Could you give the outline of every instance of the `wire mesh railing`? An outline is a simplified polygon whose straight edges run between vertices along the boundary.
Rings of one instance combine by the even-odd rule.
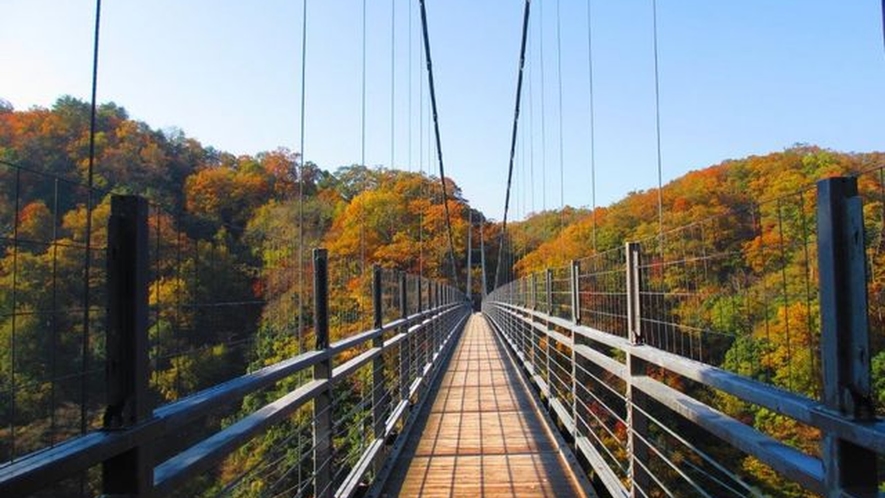
[[[866,246],[868,307],[868,320],[871,333],[870,356],[873,386],[881,386],[885,380],[885,167],[880,166],[861,173],[857,176],[858,192],[862,202]],[[878,415],[885,415],[885,394],[877,391],[874,400]]]
[[[293,334],[292,317],[298,316],[286,300],[280,300],[279,295],[295,288],[297,246],[292,232],[278,235],[278,240],[264,242],[273,246],[274,256],[258,260],[246,251],[241,240],[244,229],[186,215],[170,213],[156,203],[149,206],[148,231],[150,255],[149,323],[150,357],[152,372],[151,385],[161,403],[171,401],[245,373],[251,364],[268,351],[256,347],[256,338]]]
[[[789,391],[819,397],[821,382],[817,319],[816,232],[815,197],[812,189],[742,209],[731,211],[636,242],[637,302],[637,329],[644,343],[678,355],[770,382]],[[543,312],[557,318],[578,320],[581,324],[620,337],[628,337],[629,308],[627,282],[628,256],[623,246],[577,260],[570,266],[554,268],[519,279],[510,293],[516,297],[513,303]]]
[[[817,338],[819,325],[816,316],[818,285],[816,278],[816,199],[814,189],[808,189],[755,205],[729,211],[639,242],[640,260],[638,271],[641,276],[638,305],[640,309],[639,329],[643,342],[679,355],[766,381],[791,391],[814,397],[820,396],[821,376]]]
[[[628,337],[627,324],[626,258],[624,248],[620,247],[602,252],[575,262],[578,270],[577,283],[577,297],[580,322],[588,326],[622,337]]]
[[[315,450],[312,434],[312,405],[307,404],[274,430],[274,442],[261,454],[261,458],[252,458],[243,472],[215,484],[211,489],[216,496],[227,497],[252,496],[256,495],[273,496],[309,497],[313,495],[313,454]],[[249,454],[248,450],[253,449],[251,444],[240,450],[241,454]]]
[[[0,161],[0,196],[3,200],[0,216],[1,280],[0,323],[0,461],[8,461],[99,427],[103,398],[104,355],[103,350],[104,307],[105,295],[103,286],[109,202],[106,192],[91,190],[79,181],[60,178]]]
[[[614,496],[792,496],[827,493],[848,486],[875,494],[880,485],[876,465],[885,451],[885,432],[879,419],[878,388],[883,370],[877,259],[885,210],[885,171],[880,168],[852,177],[823,179],[816,189],[803,189],[757,205],[721,212],[704,220],[577,261],[571,265],[529,275],[495,290],[484,303],[484,311],[512,348],[603,487]],[[850,465],[853,471],[836,476],[834,469]],[[826,441],[842,441],[841,450]]]

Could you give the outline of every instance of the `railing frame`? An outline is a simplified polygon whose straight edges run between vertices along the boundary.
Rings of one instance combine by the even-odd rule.
[[[830,178],[818,182],[818,252],[820,279],[822,355],[822,365],[824,380],[824,402],[827,409],[858,422],[870,422],[875,420],[870,369],[870,353],[866,262],[862,201],[858,194],[857,178]],[[824,461],[828,497],[844,496],[851,490],[875,490],[878,485],[876,452],[827,432],[823,445]]]
[[[632,498],[639,498],[641,494],[640,490],[648,487],[650,476],[644,464],[648,459],[648,451],[645,442],[648,436],[648,420],[644,414],[648,409],[648,400],[642,391],[636,387],[638,378],[646,376],[647,363],[629,351],[626,355],[627,391],[627,412],[629,464],[630,489]],[[628,341],[636,349],[644,344],[641,322],[642,311],[641,306],[641,259],[640,244],[629,242],[626,246],[626,273]]]
[[[136,426],[153,418],[149,395],[148,284],[148,205],[145,199],[135,196],[117,196],[112,199],[111,213],[108,223],[107,265],[108,305],[106,343],[106,364],[107,406],[103,418],[103,429],[107,431],[122,431]],[[146,493],[152,486],[153,468],[150,464],[150,442],[134,447],[103,462],[102,471],[105,495],[137,495]]]
[[[332,356],[327,356],[313,367],[313,382],[321,382],[324,386],[313,400],[313,412],[314,486],[315,496],[319,498],[332,498],[332,483],[333,426],[332,413]],[[329,348],[328,275],[328,255],[326,249],[313,249],[314,287],[314,315],[315,349],[320,352]]]
[[[546,312],[539,310],[535,275],[490,293],[482,308],[494,328],[522,361],[525,372],[545,398],[552,396],[552,387],[537,375],[539,358],[518,346],[537,333],[550,345],[556,343],[573,350],[572,371],[576,390],[576,370],[578,364],[591,363],[623,381],[626,387],[628,480],[625,484],[581,432],[576,410],[560,410],[551,402],[551,412],[574,439],[577,449],[593,467],[596,477],[613,497],[639,497],[652,479],[646,463],[649,459],[647,405],[653,400],[747,454],[755,457],[784,477],[828,498],[878,496],[877,456],[885,453],[885,421],[876,418],[872,401],[863,215],[856,178],[831,178],[818,182],[818,265],[820,273],[821,333],[824,397],[821,402],[725,370],[644,344],[641,299],[641,256],[639,244],[627,243],[625,267],[628,335],[627,339],[581,324],[579,278],[572,274],[572,320],[550,316],[550,270],[546,270],[548,291]],[[651,365],[822,431],[822,459],[816,458],[724,414],[646,374]],[[622,353],[623,363],[584,344],[594,342]],[[522,289],[526,282],[531,291],[521,305],[514,295],[514,288]]]

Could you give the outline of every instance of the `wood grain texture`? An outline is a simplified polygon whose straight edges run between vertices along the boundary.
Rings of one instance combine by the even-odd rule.
[[[475,314],[470,319],[437,390],[433,403],[426,406],[416,427],[414,439],[407,443],[382,492],[383,497],[466,497],[499,498],[522,497],[587,497],[569,467],[562,459],[554,440],[548,433],[528,393],[482,315]]]

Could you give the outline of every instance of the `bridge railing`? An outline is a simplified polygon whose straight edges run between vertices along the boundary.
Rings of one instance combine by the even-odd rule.
[[[862,200],[869,198],[869,188],[857,190],[864,177],[823,179],[816,190],[801,191],[748,210],[715,217],[692,226],[575,261],[566,267],[534,273],[495,290],[484,302],[483,310],[508,344],[600,486],[613,496],[746,496],[816,494],[831,496],[874,496],[879,486],[876,462],[885,452],[885,425],[876,417],[870,370],[871,344],[867,300],[867,266]]]
[[[105,393],[107,273],[107,233],[113,192],[106,188],[90,187],[75,175],[59,176],[51,172],[66,169],[68,164],[45,164],[29,167],[0,160],[0,293],[0,462],[4,464],[102,427]],[[298,266],[248,257],[250,249],[243,244],[246,228],[185,213],[172,197],[160,190],[148,207],[148,333],[152,396],[158,404],[174,400],[245,373],[250,366],[264,361],[253,340],[268,334],[267,313],[299,315],[294,305],[282,310],[278,304],[296,302],[275,297],[272,282],[293,278]],[[276,235],[283,254],[292,254],[295,239],[291,228]],[[90,486],[94,476],[86,476],[67,487],[85,495],[99,490]]]
[[[113,196],[107,218],[107,243],[96,244],[108,258],[101,270],[106,279],[107,315],[101,343],[103,379],[93,388],[103,394],[101,428],[16,458],[0,466],[0,496],[57,495],[125,494],[133,496],[218,495],[352,496],[385,469],[381,466],[407,421],[470,311],[459,291],[435,281],[376,267],[364,278],[354,278],[352,264],[332,262],[324,250],[314,250],[308,287],[314,303],[305,303],[306,336],[276,337],[274,327],[291,331],[293,297],[282,292],[278,300],[263,299],[262,329],[251,342],[256,350],[253,371],[196,392],[176,394],[171,402],[155,407],[156,363],[165,355],[157,353],[163,320],[173,321],[182,304],[163,300],[163,285],[174,286],[180,269],[164,268],[158,253],[176,254],[179,249],[154,235],[165,230],[144,200],[134,196]],[[263,278],[265,296],[292,285]],[[72,478],[80,482],[58,488],[54,484]],[[245,303],[224,303],[234,310]],[[165,282],[159,273],[170,272]],[[343,287],[358,287],[345,294]],[[275,265],[265,265],[271,275]]]
[[[100,197],[76,179],[56,177],[50,174],[0,161],[0,261],[0,394],[0,461],[13,460],[37,449],[55,444],[74,434],[81,434],[93,429],[98,409],[96,398],[104,397],[103,362],[96,361],[100,353],[89,346],[102,336],[99,324],[104,321],[104,294],[84,277],[87,260],[93,267],[104,267],[105,238],[94,237],[87,244],[85,236],[87,223],[84,206]],[[106,214],[97,209],[91,219],[106,226]],[[38,418],[41,422],[39,431],[28,425]]]

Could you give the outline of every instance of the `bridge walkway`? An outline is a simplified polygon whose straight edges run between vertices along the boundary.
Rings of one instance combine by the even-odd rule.
[[[562,443],[553,435],[515,366],[483,316],[477,313],[470,317],[443,377],[417,420],[411,440],[406,443],[381,493],[385,497],[472,497],[495,498],[524,497],[593,497],[580,471],[575,472],[560,450]]]

